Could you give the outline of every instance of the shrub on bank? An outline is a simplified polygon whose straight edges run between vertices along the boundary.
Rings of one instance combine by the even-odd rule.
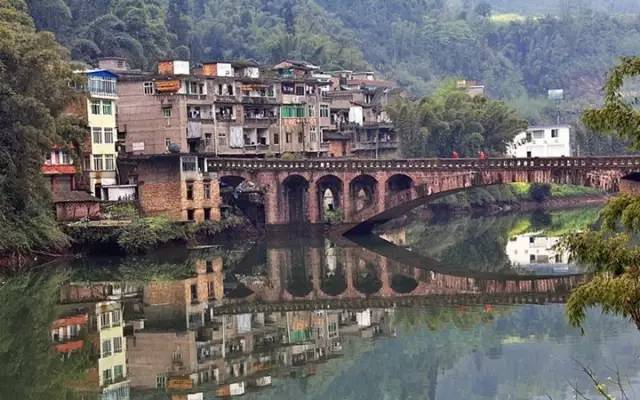
[[[533,183],[529,188],[529,195],[530,199],[536,202],[543,202],[551,198],[551,185],[547,184],[537,183]]]

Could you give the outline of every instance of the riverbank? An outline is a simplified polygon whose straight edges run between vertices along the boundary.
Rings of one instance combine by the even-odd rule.
[[[489,215],[521,211],[530,211],[544,209],[553,209],[605,204],[611,198],[609,194],[591,188],[569,185],[513,183],[485,188],[473,188],[465,192],[458,193],[435,201],[425,206],[420,212],[430,212],[435,215],[440,214],[480,214]]]

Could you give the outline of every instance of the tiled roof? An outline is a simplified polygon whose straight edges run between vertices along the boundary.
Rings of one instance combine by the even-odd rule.
[[[53,192],[53,202],[56,203],[81,202],[100,202],[101,200],[93,196],[87,192],[81,191],[62,191],[58,192]]]

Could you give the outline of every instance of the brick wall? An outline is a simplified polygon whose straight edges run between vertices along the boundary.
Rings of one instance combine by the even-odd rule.
[[[172,219],[183,220],[181,209],[181,191],[179,167],[179,158],[164,158],[157,159],[147,160],[140,162],[137,169],[139,184],[139,198],[140,208],[143,214],[148,216],[161,215],[165,215]]]
[[[640,196],[640,181],[628,179],[621,179],[620,182],[619,186],[620,190],[621,193],[628,194],[634,196]]]

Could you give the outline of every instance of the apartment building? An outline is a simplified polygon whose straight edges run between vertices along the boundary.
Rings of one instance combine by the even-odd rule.
[[[372,73],[348,73],[348,77],[336,80],[335,74],[322,73],[319,67],[303,61],[286,60],[267,70],[252,62],[210,61],[193,68],[187,61],[167,60],[159,62],[157,72],[118,71],[119,81],[118,131],[126,137],[124,149],[131,154],[203,153],[226,157],[278,157],[288,154],[299,154],[307,157],[322,156],[371,156],[390,153],[397,148],[395,134],[384,109],[392,94],[391,83],[375,79]],[[355,142],[348,150],[338,151],[339,146],[330,152],[332,137]]]
[[[385,110],[391,99],[399,94],[392,82],[377,79],[374,72],[355,72],[347,70],[331,72],[331,90],[324,93],[324,99],[329,102],[331,126],[324,133],[326,140],[330,145],[329,156],[340,157],[352,156],[366,158],[389,158],[397,155],[398,145],[398,139],[391,120]],[[349,143],[348,147],[345,142]]]

